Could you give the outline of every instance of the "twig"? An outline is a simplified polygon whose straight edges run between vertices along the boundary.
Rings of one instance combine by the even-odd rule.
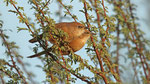
[[[39,7],[35,0],[33,2],[36,6],[40,13],[41,11],[42,14],[45,18],[49,25],[49,23],[48,18],[46,18],[43,12]],[[65,67],[66,65],[66,63],[61,50],[59,47],[58,50],[60,51]],[[51,33],[49,31],[50,38],[51,38],[57,43],[56,41],[53,37]],[[67,83],[69,81],[68,74],[67,76]],[[43,22],[42,25],[44,25]],[[57,46],[59,45],[57,44],[56,44]],[[66,73],[67,75],[67,72]]]
[[[0,74],[1,83],[4,84],[5,84],[5,82],[2,76]]]
[[[119,52],[120,46],[119,48],[120,44],[119,42],[120,38],[120,33],[119,26],[119,22],[118,20],[117,31],[117,52],[116,50],[117,54],[116,59],[116,63],[118,66],[116,66],[116,73],[117,71],[119,78],[120,76],[119,71],[119,56],[120,56]]]
[[[73,16],[69,10],[70,9],[67,9],[63,3],[62,4],[61,0],[58,0],[59,3],[66,9],[69,14],[74,20],[76,23],[77,21],[75,17],[73,17]]]
[[[13,5],[17,12],[20,16],[23,20],[24,19],[23,15],[22,15],[15,5],[12,0],[10,0],[12,5]],[[34,35],[34,34],[31,29],[28,23],[25,21],[25,23],[31,33]]]
[[[127,24],[128,29],[129,28],[132,39],[133,43],[136,45],[136,49],[139,55],[142,65],[146,79],[149,80],[149,78],[146,72],[146,68],[144,66],[144,62],[142,58],[142,52],[140,48],[139,50],[138,43],[137,45],[136,40],[133,33],[131,29],[131,27],[129,23],[129,21],[128,23],[124,13],[122,11],[121,13],[122,15],[126,24]],[[119,5],[118,6],[115,0],[114,0],[114,4],[120,9],[122,10]],[[144,58],[144,55],[143,56]]]
[[[100,14],[98,12],[97,0],[94,0],[94,3],[96,10],[95,9],[97,17],[97,22],[99,29],[101,28],[100,21]],[[108,62],[109,62],[108,66],[110,70],[113,74],[115,74],[114,70],[111,69],[110,64],[111,63],[108,57],[106,56]],[[101,37],[102,41],[102,47],[104,47],[104,43],[106,39],[106,37],[102,38],[104,37]],[[108,24],[108,20],[106,19],[107,24],[106,35],[107,36],[109,28]],[[102,3],[105,17],[106,17],[106,12],[104,6],[104,0]],[[120,77],[120,75],[118,80],[118,76],[117,78],[116,75],[113,75],[118,82],[121,82]],[[100,51],[100,56],[102,52],[102,48]],[[119,73],[117,74],[119,75]],[[101,32],[101,31],[100,30],[100,32]]]
[[[51,0],[48,0],[44,6],[43,6],[41,10],[43,11],[44,8],[49,4]]]
[[[9,78],[14,78],[10,75],[8,74],[10,73],[8,73],[2,69],[0,69],[0,71],[5,73]]]
[[[95,10],[97,17],[97,22],[100,34],[101,34],[100,28],[101,28],[100,22],[101,24],[100,18],[100,14],[98,12],[97,0],[94,0],[95,9],[97,10]],[[92,2],[92,1],[91,0],[91,2]],[[102,37],[101,38],[102,40]]]
[[[102,70],[103,73],[104,71],[103,65],[100,54],[99,53],[97,48],[96,50],[96,46],[93,38],[92,36],[90,37],[93,44],[94,51],[96,52],[96,55],[98,59],[100,66],[101,71]],[[84,0],[84,4],[83,2],[84,6],[85,16],[86,17],[87,27],[90,28],[90,24],[88,18],[87,8],[86,5],[86,1]],[[104,79],[105,84],[109,83],[107,81],[107,80],[106,76],[101,77]]]
[[[140,84],[137,74],[137,71],[135,66],[134,63],[133,59],[131,59],[133,68],[134,73],[137,79],[138,84]],[[127,46],[129,52],[130,48],[128,41],[128,38],[126,36],[126,40],[127,44],[126,42]]]
[[[63,68],[75,76],[83,81],[88,82],[86,83],[91,84],[93,83],[87,80],[86,79],[86,78],[78,76],[78,75],[72,72],[67,68],[60,63],[58,60],[56,61],[56,58],[51,55],[53,54],[51,54],[47,51],[46,51],[47,49],[43,47],[43,46],[39,41],[40,44],[43,48],[47,53],[48,55],[52,57],[53,61],[54,60],[60,65],[61,65],[62,69]],[[11,2],[19,14],[21,17],[22,15],[13,3],[12,0],[11,1]],[[25,23],[29,29],[30,29],[30,26],[26,23]],[[44,17],[44,13],[40,10],[39,10],[42,14]],[[47,18],[45,16],[46,21],[49,23]],[[32,31],[30,32],[33,34],[34,34]],[[25,18],[23,17],[22,17],[23,19]]]
[[[12,67],[16,70],[20,77],[21,78],[22,78],[25,84],[27,84],[26,80],[24,78],[19,70],[16,66],[16,64],[14,60],[12,54],[11,56],[12,53],[8,43],[5,38],[3,34],[3,32],[0,28],[0,34],[3,41],[4,42],[10,56],[11,60],[11,61],[13,65]]]
[[[135,76],[137,80],[137,83],[140,84],[139,78],[138,78],[136,69],[133,59],[130,61],[132,61],[133,71],[134,69]]]
[[[83,81],[89,83],[87,84],[91,84],[93,83],[87,80],[86,79],[85,77],[81,77],[74,73],[66,67],[61,64],[53,55],[54,54],[49,53],[49,51],[47,51],[47,50],[40,42],[40,44],[42,47],[51,58],[52,56],[52,59],[64,69],[72,74]]]
[[[140,43],[140,50],[142,53],[143,49],[142,48],[143,44],[141,42],[140,38],[138,34],[137,29],[135,22],[134,18],[135,20],[135,18],[133,14],[130,0],[128,0],[129,6],[129,10],[131,14],[131,16],[134,26],[135,34],[138,39]],[[148,63],[146,61],[144,54],[143,55],[144,63],[145,63],[148,70],[149,76],[147,77],[150,77],[150,69]]]
[[[32,84],[35,84],[35,82],[32,78],[30,74],[27,70],[24,63],[23,64],[22,60],[17,57],[16,59],[23,69],[27,75]]]

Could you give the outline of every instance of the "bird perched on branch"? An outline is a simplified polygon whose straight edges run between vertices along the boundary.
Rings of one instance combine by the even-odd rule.
[[[59,23],[55,24],[55,28],[57,29],[61,29],[62,30],[69,35],[68,36],[67,38],[61,38],[64,40],[68,42],[68,46],[72,49],[73,52],[75,52],[81,49],[85,44],[87,40],[88,40],[92,33],[87,29],[88,28],[83,25],[83,24],[76,22],[61,22],[63,23]],[[42,52],[36,54],[28,57],[29,58],[37,57],[46,53],[46,51],[42,51]],[[64,55],[68,55],[70,52],[67,50],[63,50],[65,51],[62,51],[63,56]],[[28,41],[31,43],[37,42],[37,38],[34,38]],[[55,45],[57,43],[53,40],[55,39],[49,38],[49,41],[53,44]],[[42,39],[42,33],[39,37]],[[51,48],[48,48],[48,51],[51,51]]]

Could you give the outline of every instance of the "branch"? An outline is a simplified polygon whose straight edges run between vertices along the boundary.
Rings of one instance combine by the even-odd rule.
[[[2,76],[0,74],[1,83],[4,84],[5,84],[5,82]]]
[[[48,0],[44,6],[43,6],[41,10],[43,11],[44,8],[49,4],[51,0]]]
[[[129,22],[127,22],[127,19],[124,13],[125,12],[121,12],[122,16],[124,19],[125,23],[126,23],[128,28],[129,28],[132,39],[133,43],[136,45],[136,49],[139,55],[142,65],[146,79],[149,80],[149,78],[146,72],[146,68],[144,66],[144,62],[142,58],[142,54],[144,58],[145,57],[142,51],[140,50],[142,49],[139,49],[138,45],[135,38],[133,33]],[[122,10],[120,6],[118,5],[117,4],[115,0],[114,1],[114,5],[115,5],[121,10]],[[146,61],[145,63],[147,64]]]
[[[99,53],[97,48],[96,50],[96,46],[93,38],[92,36],[90,37],[93,44],[93,47],[97,57],[100,65],[100,69],[101,69],[103,73],[104,71],[103,65],[100,54]],[[90,24],[88,18],[87,8],[86,5],[86,1],[84,0],[84,4],[83,2],[84,6],[85,16],[86,17],[87,27],[90,28]],[[104,79],[105,84],[109,83],[106,81],[108,81],[106,77],[106,76],[101,77]]]
[[[69,14],[74,20],[76,23],[77,21],[75,17],[73,17],[73,16],[69,10],[70,9],[67,9],[63,3],[62,4],[61,0],[58,0],[59,3],[66,9]]]
[[[142,46],[143,47],[144,46],[141,42],[139,35],[137,31],[137,27],[136,26],[134,18],[135,20],[135,18],[132,11],[133,11],[131,5],[130,0],[128,0],[129,6],[129,10],[131,14],[131,16],[134,26],[135,34],[140,43],[140,51],[143,52]],[[144,64],[145,63],[148,70],[149,76],[147,77],[150,77],[150,69],[148,63],[147,64],[146,59],[143,53]]]
[[[9,46],[9,44],[6,40],[4,36],[3,32],[0,28],[0,35],[7,49],[11,59],[12,64],[13,64],[12,68],[14,68],[17,72],[19,74],[20,78],[22,78],[25,84],[27,84],[27,83],[23,76],[19,70],[16,65],[16,63],[13,58],[11,50]]]
[[[72,72],[67,68],[64,66],[57,60],[56,59],[52,54],[48,52],[46,48],[43,46],[45,45],[43,45],[38,41],[42,47],[46,52],[49,56],[51,56],[54,61],[55,61],[63,68],[67,71],[74,75],[75,76],[83,81],[88,82],[86,83],[91,84],[93,83],[87,80],[86,79],[85,77],[81,77],[76,74]],[[24,17],[22,15],[13,3],[12,0],[11,1],[11,2],[14,7],[22,18],[24,19]],[[48,18],[46,17],[45,16],[43,12],[41,12],[43,11],[39,9],[39,11],[40,11],[45,18],[48,24],[49,24]],[[25,23],[30,30],[31,30],[28,24],[25,22]],[[36,2],[37,1],[33,0],[34,2],[35,4]],[[35,34],[31,31],[31,32],[33,35]],[[38,5],[34,4],[38,7],[39,8]],[[54,38],[54,40],[55,40],[55,39]]]

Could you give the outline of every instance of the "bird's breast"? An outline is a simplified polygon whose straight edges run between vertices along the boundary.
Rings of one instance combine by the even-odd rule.
[[[70,49],[71,47],[74,52],[75,52],[79,50],[85,45],[86,41],[87,40],[83,39],[78,38],[74,40],[69,43]]]

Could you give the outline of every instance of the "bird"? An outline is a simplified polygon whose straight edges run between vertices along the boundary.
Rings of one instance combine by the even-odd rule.
[[[65,41],[69,42],[73,40],[71,39],[74,39],[79,36],[84,32],[85,32],[85,30],[89,29],[82,24],[78,22],[62,22],[60,23],[56,23],[55,26],[56,29],[60,29],[67,33],[69,37],[69,38],[65,39]],[[30,40],[29,41],[30,43],[34,43],[37,42],[37,38],[35,37]],[[54,44],[55,43],[53,39],[49,39],[50,42]],[[42,39],[43,35],[42,33],[40,36],[39,34],[40,39]]]
[[[90,36],[94,34],[90,32],[87,27],[86,27],[82,24],[78,22],[62,22],[60,23],[56,23],[55,25],[56,29],[60,29],[67,33],[68,34],[68,38],[66,39],[63,38],[64,40],[68,42],[69,49],[70,47],[72,51],[75,52],[81,49],[85,44],[90,37]],[[40,52],[36,54],[29,56],[27,57],[30,58],[31,58],[40,56],[47,53],[45,52],[47,51],[43,51],[41,52]],[[66,50],[68,49],[62,51],[63,56],[64,55],[68,55],[70,52],[70,50]],[[28,41],[31,43],[37,42],[37,40],[38,39],[34,38]],[[56,44],[50,37],[50,40],[49,41],[53,44],[55,45]],[[52,51],[52,48],[51,47],[46,50],[48,51]],[[42,33],[41,36],[39,37],[42,37]]]

